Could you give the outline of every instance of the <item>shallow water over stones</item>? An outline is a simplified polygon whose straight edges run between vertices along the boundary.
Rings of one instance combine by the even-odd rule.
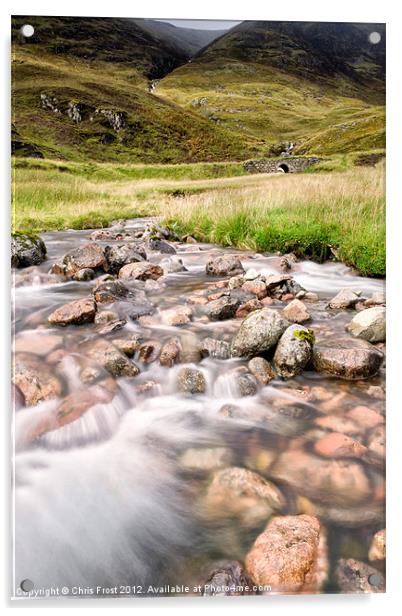
[[[39,266],[15,271],[14,300],[15,364],[22,367],[15,382],[15,506],[16,590],[24,579],[32,579],[36,587],[65,586],[141,586],[144,595],[149,585],[199,585],[226,562],[243,564],[255,541],[275,515],[317,516],[327,536],[329,563],[321,590],[340,592],[339,568],[348,558],[367,563],[374,535],[384,527],[383,426],[384,404],[384,368],[370,379],[348,381],[315,371],[311,363],[297,376],[283,381],[263,366],[269,377],[256,378],[247,367],[251,357],[228,358],[230,345],[242,322],[230,309],[218,319],[208,317],[208,303],[224,300],[229,276],[207,274],[205,265],[218,255],[237,255],[246,273],[282,276],[281,256],[259,255],[202,244],[171,242],[185,269],[146,281],[120,277],[130,292],[98,304],[95,321],[63,327],[49,323],[48,317],[61,306],[92,296],[96,280],[70,280],[48,272],[53,264],[73,250],[91,241],[91,231],[69,231],[43,234],[49,258]],[[343,288],[359,292],[362,300],[384,290],[383,281],[358,277],[341,263],[292,262],[289,275],[308,292],[318,293],[317,301],[304,300],[316,340],[356,340],[344,329],[358,311],[327,309],[327,303]],[[210,507],[211,491],[225,468],[244,469],[271,484],[279,502],[271,506],[248,483],[243,492],[227,483],[227,495]],[[333,433],[354,439],[353,456],[332,453],[324,437]],[[158,266],[166,257],[165,253],[145,247],[148,262]],[[127,222],[124,235],[139,234],[149,220]],[[269,308],[281,314],[288,302],[271,295]],[[128,242],[107,237],[96,242],[104,247]]]

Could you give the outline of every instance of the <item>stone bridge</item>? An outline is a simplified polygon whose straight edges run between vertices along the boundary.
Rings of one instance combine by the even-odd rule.
[[[292,173],[300,172],[317,163],[320,159],[316,157],[284,157],[284,158],[248,160],[244,164],[244,169],[250,173],[279,173],[277,172]]]

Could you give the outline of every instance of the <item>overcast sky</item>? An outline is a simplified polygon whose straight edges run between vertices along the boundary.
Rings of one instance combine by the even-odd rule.
[[[179,27],[191,28],[195,29],[216,30],[222,30],[229,29],[242,22],[239,21],[215,20],[193,20],[179,19],[181,20],[160,19],[159,21],[167,22]]]

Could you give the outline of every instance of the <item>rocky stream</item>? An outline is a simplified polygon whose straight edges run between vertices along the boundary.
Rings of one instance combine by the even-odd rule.
[[[153,220],[118,221],[108,229],[43,233],[43,243],[22,236],[14,240],[13,257],[14,352],[13,356],[15,535],[15,594],[23,580],[31,580],[35,588],[82,588],[85,596],[308,593],[312,592],[382,592],[385,587],[384,475],[385,451],[385,305],[384,280],[361,278],[342,263],[299,261],[292,255],[255,254],[196,242],[192,237],[179,237]]]

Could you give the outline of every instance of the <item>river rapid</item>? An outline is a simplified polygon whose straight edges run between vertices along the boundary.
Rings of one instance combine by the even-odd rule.
[[[164,585],[180,585],[177,594],[195,594],[193,587],[203,582],[217,562],[243,560],[269,519],[243,503],[237,508],[219,499],[211,504],[206,495],[214,473],[225,466],[247,468],[273,481],[284,497],[281,514],[316,513],[327,530],[329,564],[325,592],[339,592],[333,571],[338,558],[366,559],[372,535],[384,526],[383,467],[359,461],[371,489],[359,499],[334,496],[325,481],[314,494],[287,480],[286,474],[271,472],[279,456],[302,446],[310,455],[314,441],[322,435],[316,418],[330,416],[344,417],[352,408],[363,406],[384,415],[384,399],[371,393],[384,385],[384,368],[370,380],[346,381],[305,369],[301,375],[288,380],[275,379],[252,395],[240,395],[235,368],[247,365],[246,359],[199,358],[198,343],[205,337],[231,341],[242,319],[211,321],[205,315],[205,305],[192,302],[209,288],[216,291],[215,281],[205,274],[205,264],[214,255],[238,253],[246,271],[251,268],[266,274],[281,274],[280,256],[255,254],[199,243],[173,243],[187,271],[167,274],[151,287],[142,282],[129,283],[144,289],[156,312],[137,321],[127,318],[130,303],[124,300],[103,307],[128,320],[123,328],[102,336],[108,341],[136,336],[163,344],[168,338],[178,339],[182,348],[181,362],[170,367],[161,366],[158,360],[145,363],[137,352],[132,359],[140,369],[139,376],[114,378],[103,371],[95,372],[94,383],[82,380],[82,370],[93,365],[87,350],[98,337],[99,326],[92,323],[59,327],[50,325],[47,318],[58,306],[90,295],[95,281],[66,281],[48,273],[51,265],[71,250],[88,242],[91,231],[67,231],[42,234],[49,256],[41,265],[15,271],[13,295],[15,352],[33,355],[39,366],[52,372],[61,384],[59,395],[26,407],[17,389],[14,398],[14,551],[14,594],[19,597],[21,580],[31,580],[36,589],[68,588],[68,595],[95,596],[155,596],[173,593]],[[357,311],[351,310],[328,311],[326,303],[342,289],[350,288],[367,298],[384,288],[384,281],[360,277],[341,263],[296,262],[290,273],[304,289],[318,294],[318,300],[307,305],[312,318],[308,326],[321,335],[345,336],[345,326]],[[37,426],[72,392],[90,392],[97,379],[109,383],[112,398],[98,402],[71,422],[33,438]],[[177,375],[184,365],[201,370],[206,382],[206,393],[192,395],[178,390]],[[168,325],[162,315],[182,305],[193,308],[190,321],[178,326]],[[148,220],[127,221],[127,230],[142,229]],[[155,264],[168,256],[153,251],[146,257]],[[278,300],[271,307],[280,310],[286,305]],[[98,241],[102,245],[122,242]]]

